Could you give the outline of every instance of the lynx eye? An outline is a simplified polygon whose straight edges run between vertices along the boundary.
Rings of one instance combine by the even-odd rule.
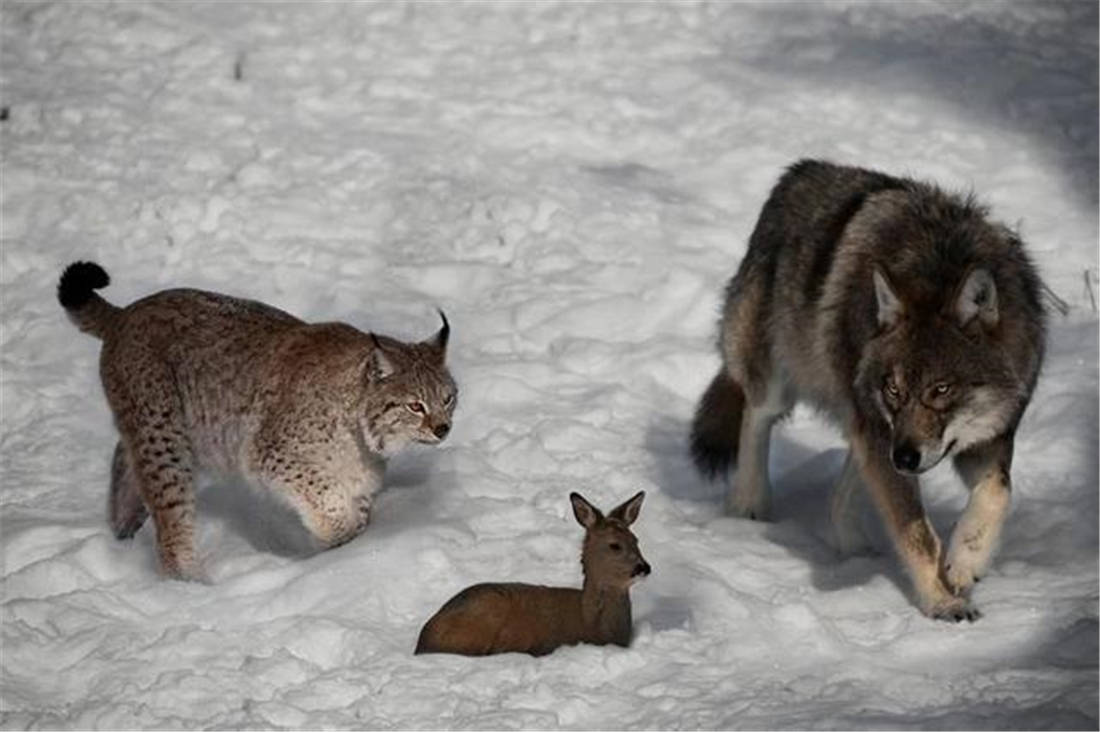
[[[406,404],[406,406],[412,413],[423,415],[426,411],[424,406],[422,402],[416,401],[411,401]]]
[[[443,401],[443,406],[448,408],[454,403],[455,399],[454,394],[448,394]]]

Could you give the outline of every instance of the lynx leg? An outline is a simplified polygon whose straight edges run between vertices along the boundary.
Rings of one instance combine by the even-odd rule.
[[[127,372],[103,381],[123,439],[131,473],[136,479],[141,496],[155,523],[158,557],[162,571],[169,577],[188,580],[203,580],[195,550],[195,492],[193,483],[194,461],[192,447],[185,428],[182,408],[171,372],[166,366],[150,358],[142,360],[135,359],[141,366],[137,373]]]
[[[130,539],[140,529],[149,514],[142,499],[136,474],[133,470],[123,442],[120,440],[116,445],[112,462],[108,512],[110,524],[116,539]]]
[[[926,516],[920,499],[918,483],[914,478],[901,475],[891,465],[885,447],[870,444],[857,434],[852,440],[852,450],[872,499],[887,528],[899,556],[910,574],[921,610],[929,617],[957,622],[965,619],[972,622],[981,615],[966,598],[955,595],[947,586],[941,573],[941,551],[940,542]]]
[[[1012,456],[1012,437],[1004,437],[977,449],[963,453],[955,458],[955,466],[971,493],[969,501],[952,534],[945,564],[945,574],[950,587],[958,594],[966,593],[988,568],[997,545],[1002,528],[1009,509],[1011,488],[1009,476]]]
[[[857,463],[850,451],[846,458],[841,475],[833,490],[830,505],[830,512],[834,538],[834,548],[844,556],[856,554],[868,547],[868,541],[860,522],[860,508],[865,491]]]
[[[202,580],[203,574],[198,564],[195,547],[195,494],[193,482],[193,457],[189,441],[184,433],[170,428],[159,430],[154,426],[135,434],[136,447],[131,448],[131,454],[135,455],[135,470],[138,475],[143,498],[152,514],[156,531],[158,557],[162,571],[169,577],[186,580]]]
[[[293,456],[281,450],[273,450],[260,463],[257,478],[263,486],[279,495],[293,507],[305,527],[324,549],[333,548],[349,541],[364,531],[369,523],[374,493],[381,487],[384,465],[365,464],[357,454],[355,462],[348,461],[342,470],[331,470],[332,461],[314,460]]]
[[[757,404],[746,404],[743,411],[738,450],[738,465],[734,482],[727,496],[727,511],[735,515],[752,519],[765,520],[771,516],[771,490],[768,472],[770,433],[773,425],[791,406],[784,396],[782,382],[775,378],[768,385],[767,397]]]

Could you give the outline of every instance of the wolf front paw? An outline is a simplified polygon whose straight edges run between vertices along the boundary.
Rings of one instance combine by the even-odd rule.
[[[979,582],[981,578],[977,573],[977,568],[971,563],[963,561],[951,562],[950,557],[944,569],[944,575],[949,588],[956,596],[962,596],[968,594],[975,583]]]
[[[968,598],[958,597],[951,597],[940,601],[925,610],[925,614],[934,619],[957,623],[963,621],[973,622],[981,617],[981,612],[971,604]]]
[[[990,552],[988,543],[983,543],[975,539],[961,539],[957,534],[953,537],[951,545],[944,560],[944,576],[950,589],[957,595],[965,595],[986,571],[990,558]]]
[[[728,515],[758,521],[769,521],[771,517],[771,513],[770,506],[757,502],[745,502],[739,501],[735,495],[726,504],[726,511]]]

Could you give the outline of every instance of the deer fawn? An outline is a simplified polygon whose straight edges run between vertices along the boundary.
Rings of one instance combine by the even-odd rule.
[[[451,653],[467,655],[485,655],[508,652],[522,652],[537,656],[548,654],[561,645],[573,645],[581,642],[599,645],[611,643],[626,647],[632,639],[632,621],[629,588],[640,577],[650,575],[651,569],[639,551],[637,540],[628,527],[637,519],[645,493],[640,492],[605,516],[575,491],[570,496],[575,517],[586,530],[581,559],[584,576],[583,589],[540,586],[516,583],[488,583],[471,586],[454,596],[424,625],[419,638],[415,653]]]

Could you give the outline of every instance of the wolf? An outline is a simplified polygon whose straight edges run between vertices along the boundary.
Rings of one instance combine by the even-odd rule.
[[[373,497],[381,487],[387,459],[411,442],[439,444],[450,432],[458,389],[444,362],[451,327],[441,310],[442,328],[425,342],[405,343],[338,323],[311,324],[263,303],[192,289],[166,289],[120,309],[94,291],[110,284],[108,274],[94,262],[75,262],[62,272],[57,298],[78,328],[102,340],[99,374],[119,432],[112,463],[108,518],[117,539],[130,538],[152,513],[160,567],[169,578],[205,580],[195,553],[195,474],[199,469],[238,476],[259,489],[271,491],[294,511],[322,549],[337,546],[362,533],[370,519]]]
[[[727,498],[727,510],[739,516],[765,520],[770,512],[768,462],[771,427],[801,399],[832,418],[845,433],[850,451],[829,507],[839,549],[851,549],[860,543],[853,503],[857,491],[867,490],[911,579],[920,610],[934,619],[974,621],[981,615],[970,599],[970,589],[988,567],[1009,508],[1014,435],[1035,386],[1043,359],[1046,315],[1040,297],[1042,283],[1017,234],[993,220],[973,196],[948,193],[933,184],[818,160],[801,160],[787,169],[764,204],[743,260],[727,287],[718,340],[723,364],[700,399],[692,423],[690,443],[694,463],[706,477],[722,476],[736,463],[737,474]],[[918,476],[948,457],[971,493],[945,552],[920,503]]]

